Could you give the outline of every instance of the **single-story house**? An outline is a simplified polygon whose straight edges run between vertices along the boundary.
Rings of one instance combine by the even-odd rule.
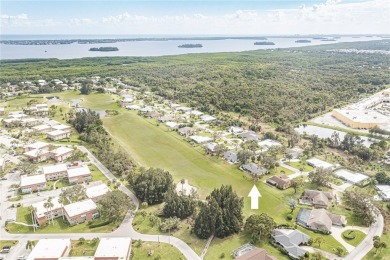
[[[87,165],[83,165],[83,166],[74,167],[70,168],[67,171],[68,181],[71,185],[72,184],[78,183],[78,184],[90,181],[92,178],[91,173]]]
[[[149,118],[158,119],[161,115],[159,112],[155,111],[151,111],[147,113],[147,117]]]
[[[335,166],[334,165],[325,161],[318,159],[314,157],[313,158],[306,160],[307,164],[315,168],[331,169]]]
[[[99,201],[103,196],[104,195],[110,191],[109,187],[104,183],[102,183],[97,185],[89,187],[86,188],[86,194],[88,198],[93,200],[95,202]]]
[[[167,126],[167,127],[175,129],[179,127],[179,124],[175,122],[169,121],[164,124]]]
[[[205,145],[205,146],[208,151],[212,153],[214,153],[216,148],[218,145],[218,143],[212,142],[208,143]]]
[[[376,188],[378,192],[379,197],[384,201],[390,201],[390,185],[376,185]]]
[[[21,178],[20,185],[20,189],[22,193],[29,193],[46,189],[46,179],[44,174],[39,174],[37,175],[24,175],[20,176]]]
[[[348,170],[344,169],[340,169],[340,170],[334,172],[334,175],[339,178],[344,180],[352,184],[358,184],[369,178],[368,176],[360,173],[354,173]]]
[[[261,248],[258,248],[249,243],[248,243],[241,246],[234,251],[233,252],[233,257],[237,260],[277,260],[277,258],[272,256],[268,254],[266,250]]]
[[[327,208],[330,204],[334,196],[332,192],[327,192],[315,190],[310,190],[306,189],[299,200],[301,204],[313,206],[316,208]]]
[[[57,162],[61,162],[67,159],[73,155],[73,151],[75,151],[71,148],[66,147],[62,146],[60,147],[55,149],[51,151],[51,152],[53,159],[57,161]]]
[[[258,144],[260,147],[268,149],[268,148],[273,147],[279,147],[283,145],[279,142],[275,140],[271,139],[266,139],[264,140],[263,140],[259,142],[258,143]]]
[[[229,133],[238,134],[243,132],[244,131],[243,128],[236,126],[232,126],[230,127],[229,127],[228,131]]]
[[[169,121],[173,121],[174,119],[174,117],[169,115],[166,115],[159,117],[158,121],[162,123],[169,122]]]
[[[286,154],[288,154],[292,156],[292,159],[299,159],[303,153],[303,149],[302,149],[298,147],[293,147],[295,148],[287,148],[286,150]]]
[[[64,208],[65,216],[68,222],[72,225],[73,225],[89,221],[98,217],[99,215],[96,204],[91,199],[87,199],[82,201],[73,203],[68,205],[65,205]]]
[[[269,172],[268,169],[267,169],[256,164],[251,162],[252,163],[243,164],[245,165],[240,166],[240,169],[251,174],[252,175],[256,176],[260,176],[268,173]]]
[[[199,144],[204,143],[210,142],[214,140],[213,139],[209,137],[201,136],[197,136],[193,135],[195,136],[190,136],[190,139],[195,142]]]
[[[71,248],[71,243],[70,239],[40,239],[31,252],[27,258],[27,260],[56,260],[69,255]]]
[[[61,130],[53,130],[55,131],[51,131],[47,133],[47,138],[53,140],[53,141],[62,140],[62,139],[70,137],[70,132],[68,132]]]
[[[232,163],[238,163],[239,161],[237,156],[238,154],[238,152],[234,151],[228,151],[224,153],[224,159],[229,162]]]
[[[192,110],[192,108],[183,106],[179,106],[181,107],[178,107],[174,110],[180,111],[187,112]]]
[[[259,135],[252,131],[248,131],[244,132],[237,135],[245,141],[255,141],[259,139],[260,137]]]
[[[34,215],[35,219],[39,226],[45,225],[48,220],[54,219],[58,217],[63,216],[64,212],[63,211],[63,206],[59,201],[59,197],[53,197],[51,201],[51,203],[54,205],[50,208],[45,208],[45,203],[48,201],[46,200],[35,203],[31,205],[34,209]]]
[[[51,180],[56,180],[67,177],[67,169],[68,169],[67,165],[62,163],[63,164],[56,164],[52,165],[42,166],[42,171],[45,176],[46,180],[50,181]]]
[[[326,232],[330,232],[332,225],[341,226],[345,226],[347,222],[345,216],[334,214],[329,212],[324,209],[311,209],[313,210],[301,208],[298,213],[296,221],[300,224],[304,226],[309,229],[322,231]]]
[[[204,115],[200,117],[200,120],[203,122],[211,122],[216,120],[216,118],[212,116],[208,115]]]
[[[149,106],[147,106],[138,110],[143,113],[147,113],[153,111],[153,108]]]
[[[193,111],[189,111],[185,113],[187,115],[200,116],[204,114],[204,113],[201,112],[196,110],[191,110]]]
[[[183,127],[179,129],[178,128],[178,133],[183,136],[187,136],[186,137],[190,135],[194,132],[194,129],[190,127]]]
[[[20,125],[24,127],[31,127],[39,125],[41,122],[41,121],[35,118],[24,118],[20,120]]]
[[[288,253],[288,255],[295,259],[299,259],[302,255],[303,257],[307,251],[299,246],[305,244],[309,241],[310,237],[307,235],[297,230],[291,229],[274,229],[272,237],[276,243],[282,246]]]
[[[35,115],[43,116],[44,115],[48,115],[49,113],[49,108],[47,104],[36,104],[32,105],[26,109],[25,110],[26,114]]]
[[[284,189],[282,190],[289,188],[291,185],[291,180],[285,175],[276,175],[267,179],[266,182],[270,184],[279,188],[280,189]]]
[[[139,110],[142,108],[140,106],[136,105],[132,105],[124,107],[129,110]]]
[[[101,238],[98,246],[95,252],[95,260],[121,260],[125,260],[130,259],[131,249],[131,238],[129,237],[112,237],[110,238]]]

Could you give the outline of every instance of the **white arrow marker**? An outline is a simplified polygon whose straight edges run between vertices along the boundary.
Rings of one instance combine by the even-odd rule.
[[[255,185],[254,185],[249,194],[248,193],[248,197],[251,197],[251,209],[258,209],[258,198],[262,196],[261,195],[259,191]]]

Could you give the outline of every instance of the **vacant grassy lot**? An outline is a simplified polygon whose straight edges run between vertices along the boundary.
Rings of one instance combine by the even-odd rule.
[[[0,240],[0,249],[1,249],[5,246],[15,246],[18,242],[18,240]]]
[[[77,240],[71,240],[71,247],[70,256],[93,256],[98,246],[99,242],[98,240],[95,244],[93,240],[86,240],[82,243],[81,243]]]
[[[366,234],[358,230],[350,229],[352,230],[345,230],[342,234],[342,238],[348,243],[355,247],[361,243],[366,236]],[[344,234],[348,234],[352,231],[354,232],[356,237],[353,239],[348,239],[344,237]]]
[[[73,226],[69,226],[66,220],[61,217],[54,219],[54,224],[51,223],[37,229],[35,233],[105,233],[112,232],[120,223],[111,223],[108,225],[100,227],[92,228],[89,227],[86,222]],[[8,231],[11,233],[21,234],[22,233],[34,233],[33,227],[29,226],[20,225],[13,223],[9,223],[7,226]],[[16,222],[22,222],[28,224],[32,224],[30,211],[25,207],[19,207],[17,210],[17,215]],[[100,219],[95,221],[101,221]]]
[[[304,172],[309,172],[313,170],[314,168],[306,163],[307,162],[298,161],[300,162],[286,162],[286,164],[291,166],[299,170],[303,169]]]
[[[132,250],[132,255],[133,255],[132,259],[142,260],[151,259],[163,259],[182,260],[186,259],[181,253],[179,250],[172,246],[164,243],[152,242],[144,242],[138,243],[140,242],[136,241],[133,243]]]

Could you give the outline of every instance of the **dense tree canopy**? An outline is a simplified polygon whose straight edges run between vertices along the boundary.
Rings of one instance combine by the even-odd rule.
[[[214,189],[206,199],[206,202],[202,204],[200,211],[195,221],[194,230],[195,234],[200,238],[207,238],[213,234],[219,238],[223,238],[232,234],[239,232],[243,223],[242,209],[243,207],[243,199],[238,197],[236,193],[233,190],[231,186],[226,186],[222,185],[220,189]]]
[[[366,192],[360,191],[355,190],[353,191],[346,191],[344,194],[344,201],[346,205],[352,209],[357,218],[361,219],[364,223],[368,226],[375,222],[375,217],[378,212],[378,210],[375,206],[371,195],[364,193]]]
[[[165,217],[177,217],[181,219],[187,218],[193,214],[196,204],[196,202],[192,197],[188,196],[180,196],[175,193],[176,192],[171,191],[166,195],[164,208],[163,211]]]
[[[128,210],[133,209],[134,205],[128,196],[124,193],[120,191],[116,190],[105,194],[102,199],[98,202],[99,206],[99,211],[102,217],[107,220],[112,222],[121,220],[126,214]]]
[[[160,203],[164,201],[166,195],[173,190],[173,179],[170,173],[161,169],[156,168],[152,168],[146,169],[142,168],[140,173],[135,179],[133,184],[133,188],[138,198],[139,198],[143,201],[145,201],[150,205],[154,205]]]
[[[276,224],[272,217],[264,213],[260,214],[252,215],[246,220],[244,230],[250,234],[251,234],[251,240],[254,244],[255,243],[259,242],[261,238],[268,238],[271,234],[272,230],[276,228]]]

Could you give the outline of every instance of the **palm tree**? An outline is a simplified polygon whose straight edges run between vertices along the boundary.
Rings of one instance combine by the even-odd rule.
[[[33,212],[35,212],[35,208],[33,206],[29,206],[28,209],[30,211],[32,220],[33,227],[34,233],[36,229],[36,223],[35,218]]]
[[[47,216],[50,208],[50,211],[54,205],[52,202],[52,197],[49,197],[45,203],[44,202],[44,207],[45,207],[47,211]],[[50,218],[48,215],[49,219],[49,224],[50,222],[51,219],[53,226],[54,224],[53,220],[53,216],[51,213],[50,216],[51,214]]]
[[[182,195],[184,195],[184,191],[183,193],[184,190],[184,187],[183,187],[185,183],[185,179],[181,179],[180,182],[182,186],[182,192],[181,190]]]
[[[65,217],[64,214],[64,208],[63,210],[65,199],[66,201],[65,194],[63,192],[59,195],[59,199],[58,200],[61,205],[61,207],[63,219],[63,221]]]

